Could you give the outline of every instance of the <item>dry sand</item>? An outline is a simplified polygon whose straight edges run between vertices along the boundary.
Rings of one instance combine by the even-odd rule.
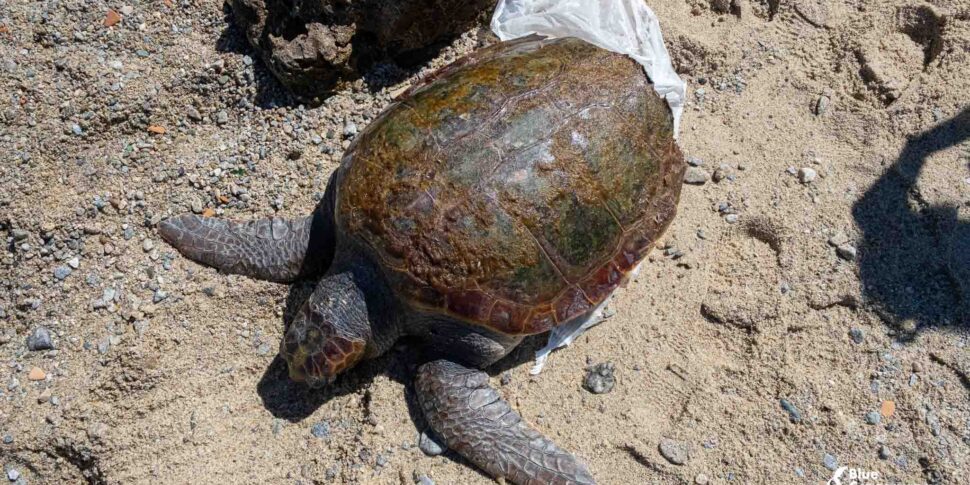
[[[571,347],[552,355],[542,375],[529,377],[529,358],[541,340],[531,341],[492,371],[495,386],[506,369],[512,380],[499,388],[529,421],[587,461],[599,483],[825,483],[834,464],[879,472],[882,483],[969,483],[970,463],[970,8],[965,1],[799,0],[781,2],[653,0],[672,54],[691,91],[680,143],[703,171],[722,180],[684,187],[678,218],[642,273],[613,303],[617,314]],[[411,483],[418,472],[441,484],[490,483],[489,479],[453,455],[426,458],[415,444],[421,420],[412,418],[407,388],[414,359],[406,345],[350,373],[328,392],[309,392],[289,382],[275,354],[287,302],[306,291],[216,273],[179,257],[159,239],[152,225],[164,217],[193,209],[236,218],[307,213],[338,161],[348,123],[361,127],[415,78],[490,39],[481,28],[463,37],[420,72],[403,74],[390,65],[314,110],[288,104],[249,53],[216,1],[143,2],[127,9],[100,1],[25,2],[2,0],[0,4],[0,116],[0,230],[6,238],[0,264],[0,464],[29,483]],[[593,395],[581,387],[587,364],[613,361],[618,382],[611,394]],[[28,351],[24,340],[38,325],[50,329],[57,350]],[[674,465],[657,451],[663,438],[689,449],[686,464]],[[122,21],[109,29],[102,24],[109,7],[121,13]],[[47,377],[29,380],[35,366]]]

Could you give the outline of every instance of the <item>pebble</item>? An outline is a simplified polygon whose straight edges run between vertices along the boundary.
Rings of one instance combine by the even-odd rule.
[[[22,229],[14,229],[10,232],[15,241],[18,242],[25,240],[29,236],[28,232]]]
[[[867,424],[872,425],[878,425],[881,421],[881,416],[879,412],[875,411],[870,411],[865,416],[865,420]]]
[[[857,256],[857,250],[854,245],[849,244],[845,244],[836,248],[836,252],[839,257],[845,260],[850,261],[854,261]]]
[[[228,123],[229,119],[228,115],[226,111],[222,110],[223,111],[219,111],[216,115],[216,123],[219,125],[223,125],[227,123]]]
[[[702,473],[700,473],[695,477],[694,481],[696,485],[705,485],[709,483],[709,478],[706,474]]]
[[[685,183],[696,185],[702,185],[706,184],[709,179],[709,175],[706,171],[700,168],[694,167],[689,167],[686,172],[684,179]]]
[[[160,289],[154,292],[153,297],[153,303],[158,303],[168,298],[168,293]]]
[[[418,441],[418,447],[426,456],[438,456],[445,452],[445,446],[438,441],[437,437],[433,436],[429,430],[421,431]]]
[[[865,335],[863,329],[856,327],[854,327],[849,330],[849,335],[851,339],[855,344],[859,344],[863,343]]]
[[[885,460],[889,459],[891,456],[891,452],[887,445],[881,445],[878,452],[878,455],[880,459]]]
[[[72,272],[71,268],[67,266],[60,266],[55,268],[53,272],[54,277],[58,280],[63,280],[67,278]]]
[[[600,394],[609,393],[614,388],[616,380],[614,373],[615,368],[613,362],[606,362],[589,367],[582,386],[594,394]]]
[[[698,167],[703,165],[704,163],[702,159],[695,157],[689,156],[686,160],[688,164],[689,165],[693,167]]]
[[[829,97],[825,95],[821,95],[817,100],[814,105],[813,110],[815,115],[820,116],[825,114],[831,101]]]
[[[839,231],[828,239],[828,244],[834,247],[838,247],[846,244],[849,242],[849,238],[847,234],[843,231]]]
[[[150,239],[145,239],[142,244],[143,251],[145,252],[149,252],[154,248],[154,244],[152,240]]]
[[[8,434],[4,435],[2,440],[4,444],[11,444],[15,441],[14,440],[13,436],[11,434]]]
[[[28,350],[33,351],[49,350],[54,348],[49,330],[42,326],[37,326],[26,339],[26,343]]]
[[[315,437],[321,439],[329,439],[331,434],[329,422],[322,421],[313,425],[311,428],[311,434]]]
[[[343,130],[343,134],[345,138],[352,138],[358,134],[358,128],[355,122],[347,121],[344,126]]]
[[[20,473],[17,469],[13,468],[9,468],[7,471],[7,476],[8,480],[12,482],[17,481],[20,477]]]
[[[429,477],[423,473],[416,471],[413,474],[413,479],[415,484],[422,485],[435,485],[435,482]]]
[[[79,267],[79,258],[77,257],[73,257],[67,261],[68,266],[73,269],[78,269]]]
[[[787,399],[781,398],[780,403],[781,407],[788,413],[790,421],[793,423],[800,423],[802,419],[801,415],[797,408],[789,401]]]
[[[41,368],[34,366],[36,367],[32,367],[28,374],[28,379],[32,381],[40,381],[45,379],[47,375],[45,371]]]
[[[809,167],[804,167],[798,170],[798,178],[801,183],[805,184],[809,184],[813,182],[817,177],[817,171]]]
[[[723,168],[717,168],[712,175],[712,180],[717,183],[721,182],[723,180],[728,177],[727,171]]]
[[[684,465],[689,459],[689,448],[687,443],[667,438],[661,438],[658,448],[661,454],[666,460],[675,465]]]
[[[194,121],[202,121],[203,117],[199,111],[193,106],[190,105],[185,108],[184,112],[188,118]]]
[[[835,456],[828,453],[823,454],[823,465],[828,469],[833,471],[837,469],[838,465],[838,461]]]
[[[733,224],[737,222],[739,218],[740,217],[736,214],[728,214],[724,216],[724,220],[729,224]]]

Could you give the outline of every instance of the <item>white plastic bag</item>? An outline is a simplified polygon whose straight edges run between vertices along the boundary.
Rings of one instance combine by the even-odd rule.
[[[492,31],[503,41],[534,34],[550,37],[576,37],[602,48],[629,56],[643,66],[657,93],[667,101],[673,113],[675,138],[679,131],[679,122],[686,96],[686,84],[675,72],[662,38],[659,23],[656,16],[643,0],[499,0],[491,22]]]

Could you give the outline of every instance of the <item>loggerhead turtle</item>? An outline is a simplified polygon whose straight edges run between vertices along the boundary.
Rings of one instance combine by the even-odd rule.
[[[530,427],[491,385],[483,369],[509,353],[524,337],[568,326],[589,318],[640,262],[674,217],[686,165],[673,138],[672,114],[635,61],[572,38],[546,40],[535,37],[493,45],[452,64],[392,104],[353,142],[331,180],[325,198],[311,216],[290,220],[275,218],[240,223],[185,214],[162,222],[158,232],[186,257],[224,271],[279,282],[322,276],[315,290],[290,323],[280,347],[292,379],[323,386],[361,360],[385,353],[400,336],[412,336],[424,342],[428,361],[418,368],[415,383],[417,398],[431,428],[450,448],[495,477],[518,483],[594,483],[587,466]]]

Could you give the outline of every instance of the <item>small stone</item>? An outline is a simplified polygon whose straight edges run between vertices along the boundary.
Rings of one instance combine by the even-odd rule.
[[[896,405],[894,401],[890,400],[886,400],[882,402],[880,409],[880,413],[883,417],[888,418],[894,415],[896,409]]]
[[[153,297],[153,303],[158,303],[168,298],[168,293],[160,289],[154,292]]]
[[[413,472],[412,476],[415,484],[420,485],[435,485],[435,482],[429,477],[425,474],[416,470]]]
[[[13,229],[10,233],[16,242],[20,242],[28,238],[29,233],[22,229]]]
[[[616,381],[614,373],[615,368],[612,362],[606,362],[589,367],[582,386],[594,394],[600,394],[609,393],[614,387]]]
[[[702,159],[695,157],[689,156],[686,160],[688,164],[689,165],[693,167],[699,167],[703,165],[704,163]]]
[[[686,172],[684,180],[685,183],[696,185],[704,185],[709,180],[709,176],[707,172],[700,168],[694,167],[689,167]]]
[[[838,247],[846,244],[849,242],[849,238],[847,234],[843,231],[839,231],[828,239],[828,244],[834,247]]]
[[[2,440],[4,444],[8,445],[13,443],[14,439],[12,435],[8,434],[7,434],[5,435],[4,435]]]
[[[813,182],[817,177],[817,171],[809,167],[804,167],[799,169],[797,173],[799,181],[804,184],[809,184]]]
[[[831,101],[829,97],[825,95],[820,95],[814,104],[813,109],[814,114],[818,116],[824,115],[827,111]]]
[[[420,435],[418,441],[418,446],[420,450],[428,456],[437,456],[443,454],[446,448],[430,430],[425,430]]]
[[[706,474],[702,473],[700,473],[695,477],[694,481],[696,485],[707,485],[709,482],[709,478]]]
[[[103,21],[103,25],[106,27],[110,27],[116,24],[121,21],[121,15],[117,12],[113,10],[108,10],[108,11]]]
[[[889,459],[891,456],[891,452],[887,445],[881,445],[878,452],[878,455],[880,459],[885,460]]]
[[[77,257],[73,257],[67,261],[68,266],[72,268],[73,269],[78,269],[79,267],[79,258]]]
[[[227,123],[228,123],[229,119],[228,114],[226,111],[222,110],[223,111],[219,111],[216,115],[216,120],[215,120],[218,125],[223,125]]]
[[[865,335],[863,329],[856,327],[854,327],[849,330],[849,335],[851,339],[855,344],[859,344],[863,343]]]
[[[13,468],[8,468],[7,471],[7,477],[9,481],[13,482],[17,481],[20,477],[20,473],[17,469]]]
[[[870,411],[872,412],[867,413],[865,417],[866,423],[872,425],[878,425],[881,421],[881,417],[880,413],[875,411]]]
[[[736,214],[728,214],[724,216],[724,220],[729,224],[733,224],[737,222],[739,218],[740,217]]]
[[[348,120],[345,124],[343,130],[343,134],[345,138],[352,138],[357,135],[358,131],[357,125],[353,122]]]
[[[26,343],[28,350],[33,351],[49,350],[54,348],[49,330],[41,326],[37,326],[26,339]]]
[[[45,371],[38,367],[32,367],[28,374],[28,379],[32,381],[40,381],[45,379],[47,375]]]
[[[60,266],[55,268],[53,272],[54,277],[58,280],[63,280],[67,278],[72,272],[71,268],[67,266]]]
[[[328,422],[324,421],[312,425],[311,429],[311,434],[315,437],[319,439],[329,439],[331,434],[330,430],[330,426]]]
[[[153,248],[154,250],[154,244],[152,240],[147,238],[142,242],[142,247],[144,252],[150,252]]]
[[[199,111],[193,106],[190,105],[185,108],[184,112],[188,118],[194,121],[202,121],[203,117]]]
[[[839,257],[845,260],[850,261],[854,261],[857,256],[857,250],[854,245],[849,244],[845,244],[836,248],[836,252]]]
[[[835,471],[838,467],[838,461],[836,457],[826,452],[823,456],[823,465],[830,470]]]
[[[788,413],[790,421],[797,424],[801,422],[802,418],[798,410],[791,402],[786,399],[782,398],[780,402],[781,407]]]
[[[712,180],[717,183],[721,182],[723,180],[728,177],[727,171],[723,168],[717,168],[712,175]]]
[[[687,443],[666,438],[661,438],[658,448],[661,454],[666,460],[675,465],[684,465],[689,459],[689,448]]]
[[[124,15],[132,15],[134,11],[133,7],[129,5],[126,5],[120,8],[121,12]]]

